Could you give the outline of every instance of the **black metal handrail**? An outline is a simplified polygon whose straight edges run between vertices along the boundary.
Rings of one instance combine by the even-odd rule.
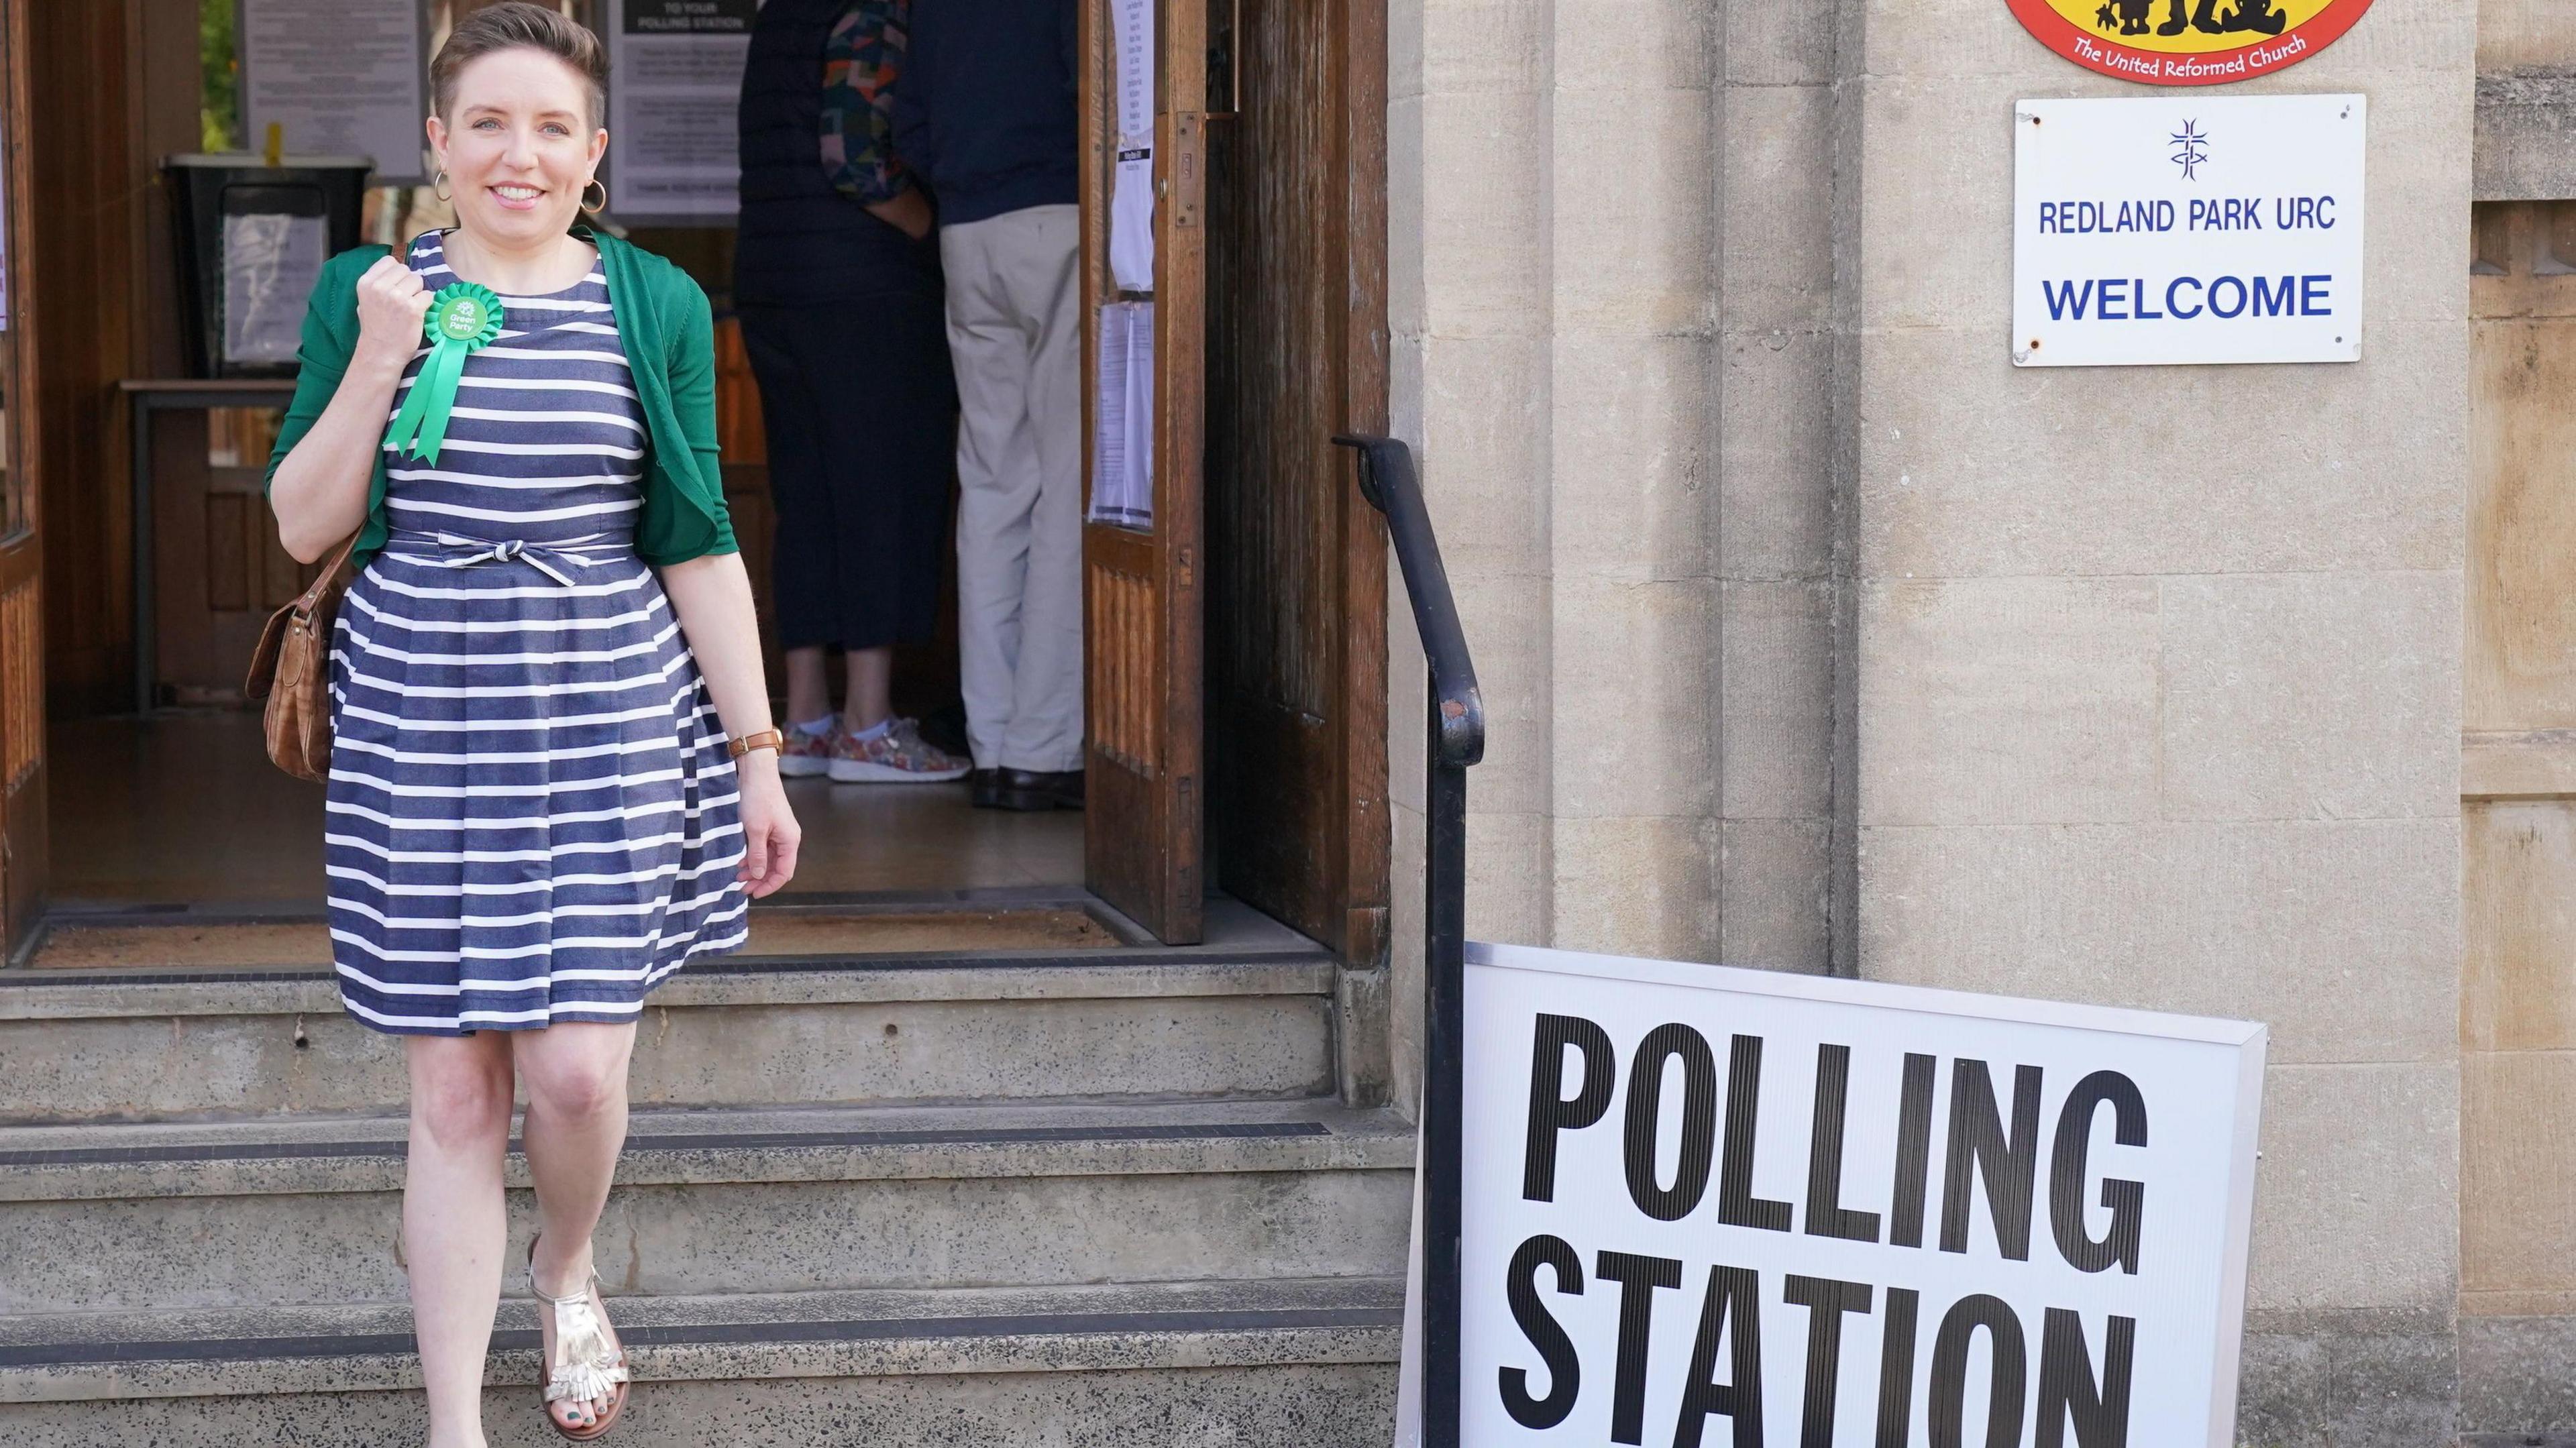
[[[1463,769],[1481,761],[1484,744],[1483,708],[1473,666],[1408,445],[1400,439],[1363,435],[1335,435],[1334,443],[1357,451],[1361,495],[1385,517],[1427,660],[1433,701],[1435,758]]]
[[[1428,663],[1425,908],[1426,1052],[1421,1131],[1425,1176],[1422,1186],[1424,1243],[1422,1441],[1426,1448],[1457,1448],[1459,1440],[1461,1258],[1460,1206],[1463,1087],[1463,921],[1466,769],[1481,760],[1484,748],[1484,712],[1474,670],[1409,447],[1399,439],[1337,434],[1334,443],[1357,450],[1361,495],[1384,515]]]

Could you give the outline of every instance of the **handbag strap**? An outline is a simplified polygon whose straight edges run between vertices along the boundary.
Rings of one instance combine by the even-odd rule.
[[[300,613],[309,614],[336,578],[351,555],[359,535],[354,532],[334,553],[330,560],[293,606]]]

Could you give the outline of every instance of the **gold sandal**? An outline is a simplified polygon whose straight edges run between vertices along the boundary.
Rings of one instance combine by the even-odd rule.
[[[542,1404],[551,1427],[566,1440],[589,1441],[608,1433],[623,1411],[632,1379],[622,1347],[611,1340],[602,1302],[594,1294],[599,1277],[593,1269],[576,1292],[559,1298],[544,1293],[535,1283],[533,1264],[536,1242],[529,1246],[529,1281],[531,1294],[554,1310],[555,1344],[544,1365]],[[607,1398],[610,1404],[591,1424],[567,1426],[551,1409],[560,1401],[588,1402]]]

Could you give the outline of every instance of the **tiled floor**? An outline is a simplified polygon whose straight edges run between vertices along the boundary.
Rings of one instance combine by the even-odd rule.
[[[321,895],[322,787],[293,779],[268,764],[255,714],[170,712],[154,716],[53,723],[50,734],[52,896],[58,901],[177,903],[319,902]],[[922,892],[995,887],[1079,885],[1083,875],[1082,817],[1077,811],[1030,816],[970,809],[963,785],[891,787],[792,781],[789,793],[805,830],[803,861],[790,893],[885,891]]]

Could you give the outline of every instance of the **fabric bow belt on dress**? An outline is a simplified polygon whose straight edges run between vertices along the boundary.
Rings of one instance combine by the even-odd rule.
[[[492,541],[441,535],[397,540],[396,547],[416,546],[436,549],[434,555],[398,554],[414,561],[452,568],[471,567],[489,563],[524,562],[566,588],[577,585],[571,570],[593,568],[611,560],[601,552],[614,550],[603,540],[575,540],[557,544],[533,543],[523,540]]]

